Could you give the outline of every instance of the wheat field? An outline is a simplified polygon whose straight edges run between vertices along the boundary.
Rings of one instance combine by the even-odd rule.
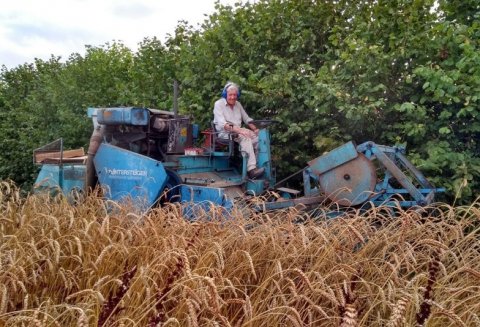
[[[340,218],[326,219],[317,211],[313,220],[309,213],[292,208],[274,213],[252,214],[245,218],[240,211],[234,211],[231,219],[225,220],[216,208],[204,213],[194,223],[183,219],[180,205],[168,205],[151,211],[142,217],[131,213],[128,207],[119,207],[91,195],[80,204],[72,205],[65,199],[42,196],[21,197],[18,188],[2,182],[0,193],[0,326],[393,326],[480,326],[480,201],[464,208],[440,205],[422,210],[398,211],[396,217],[391,217],[391,211],[379,208],[364,212],[353,211]]]

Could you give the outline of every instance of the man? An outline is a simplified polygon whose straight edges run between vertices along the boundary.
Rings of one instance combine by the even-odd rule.
[[[240,93],[238,85],[229,81],[225,86],[222,94],[222,98],[216,101],[214,107],[214,124],[219,134],[219,138],[228,138],[228,133],[234,133],[238,135],[233,141],[240,143],[240,150],[248,154],[247,169],[249,179],[255,179],[261,176],[264,172],[264,167],[257,168],[256,154],[254,150],[257,146],[258,142],[258,130],[255,125],[250,122],[254,120],[248,116],[240,102],[237,101]],[[242,122],[246,124],[251,129],[242,128]]]

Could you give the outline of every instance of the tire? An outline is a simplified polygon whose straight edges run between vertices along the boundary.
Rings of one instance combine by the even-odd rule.
[[[173,170],[165,168],[167,175],[167,181],[164,189],[162,192],[160,203],[174,203],[180,201],[180,189],[179,185],[182,184],[182,180],[180,176]]]

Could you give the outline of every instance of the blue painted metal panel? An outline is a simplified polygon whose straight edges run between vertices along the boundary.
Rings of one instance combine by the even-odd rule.
[[[137,108],[130,107],[126,108],[101,108],[97,109],[97,117],[98,123],[106,125],[117,125],[124,124],[128,125],[147,126],[149,123],[150,117],[150,113],[148,109],[144,108]]]
[[[386,207],[398,208],[399,206],[403,208],[409,208],[418,206],[422,206],[417,202],[419,201],[404,201],[392,200],[388,199],[386,200],[376,201],[372,201],[372,203],[376,206],[381,207],[379,206]]]
[[[183,213],[186,219],[192,220],[201,217],[201,212],[210,212],[214,208],[218,209],[221,218],[229,217],[229,212],[233,206],[233,201],[227,198],[225,194],[224,189],[200,186],[188,185],[180,185],[180,191],[181,201],[184,205]]]
[[[265,189],[265,180],[263,179],[260,179],[256,180],[247,180],[246,185],[246,189],[248,194],[256,196],[260,195]]]
[[[168,176],[161,162],[145,156],[107,144],[103,143],[100,146],[94,159],[94,163],[100,184],[105,187],[107,198],[117,201],[132,199],[140,210],[145,210],[152,206],[157,200],[164,189]]]
[[[270,185],[275,185],[275,177],[273,174],[271,154],[270,141],[270,135],[268,129],[261,129],[258,136],[259,140],[258,144],[257,165],[259,167],[265,167],[265,172],[263,178],[268,180]],[[256,193],[260,194],[261,192]]]
[[[237,169],[231,168],[228,170],[223,170],[225,171],[218,170],[214,172],[223,180],[227,182],[236,183],[237,183],[241,184],[243,181],[242,175],[238,173]]]
[[[34,186],[35,192],[44,191],[55,193],[61,190],[65,195],[69,196],[73,190],[80,191],[84,191],[85,183],[86,166],[77,164],[65,164],[61,166],[56,164],[43,164],[41,169],[38,175]]]
[[[338,166],[356,158],[358,154],[354,145],[353,142],[349,142],[337,148],[336,148],[324,155],[316,158],[308,163],[313,173],[320,175]]]
[[[404,172],[400,170],[400,169],[392,159],[388,156],[377,146],[373,146],[371,149],[372,153],[376,155],[377,159],[383,164],[388,171],[408,192],[420,205],[424,205],[428,204],[426,199],[423,195],[412,182]]]
[[[60,175],[60,168],[58,165],[48,164],[43,164],[35,182],[34,187],[36,191],[52,189],[61,188],[60,185],[61,176]]]
[[[195,155],[197,156],[179,156],[175,158],[178,160],[178,167],[177,172],[180,174],[184,174],[200,172],[219,171],[225,170],[230,168],[230,158],[225,156]]]
[[[180,190],[182,202],[200,202],[207,201],[212,203],[216,205],[222,205],[227,202],[224,192],[223,188],[214,188],[201,186],[187,185],[182,185]]]
[[[195,140],[196,139],[199,137],[199,125],[197,124],[192,124],[192,136]]]
[[[311,180],[315,181],[315,185],[317,185],[319,181],[319,177],[312,172],[310,168],[305,168],[303,171],[304,192],[304,195],[308,197],[316,195],[319,191],[318,186],[313,186],[312,188]]]
[[[91,107],[87,108],[87,115],[89,118],[93,118],[92,117],[97,115],[97,109],[99,108],[94,108]]]
[[[63,164],[63,182],[62,189],[65,194],[70,194],[72,190],[82,191],[86,190],[85,189],[86,165],[75,165]]]

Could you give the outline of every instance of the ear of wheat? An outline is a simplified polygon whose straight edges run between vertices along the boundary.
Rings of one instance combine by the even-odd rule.
[[[293,208],[267,213],[256,213],[243,218],[244,210],[234,208],[231,220],[221,220],[221,209],[200,212],[203,218],[195,222],[183,220],[181,204],[167,204],[141,216],[130,214],[128,206],[107,206],[95,193],[74,206],[64,199],[40,195],[20,197],[14,185],[3,183],[0,189],[0,325],[57,326],[113,325],[170,326],[202,325],[261,326],[289,325],[332,326],[406,326],[435,324],[475,326],[480,310],[480,294],[477,290],[480,276],[479,239],[480,204],[476,202],[464,207],[453,207],[443,204],[420,211],[395,209],[372,208],[364,212],[354,210],[344,219],[327,220],[325,206],[306,213]],[[397,217],[388,217],[395,210]]]

